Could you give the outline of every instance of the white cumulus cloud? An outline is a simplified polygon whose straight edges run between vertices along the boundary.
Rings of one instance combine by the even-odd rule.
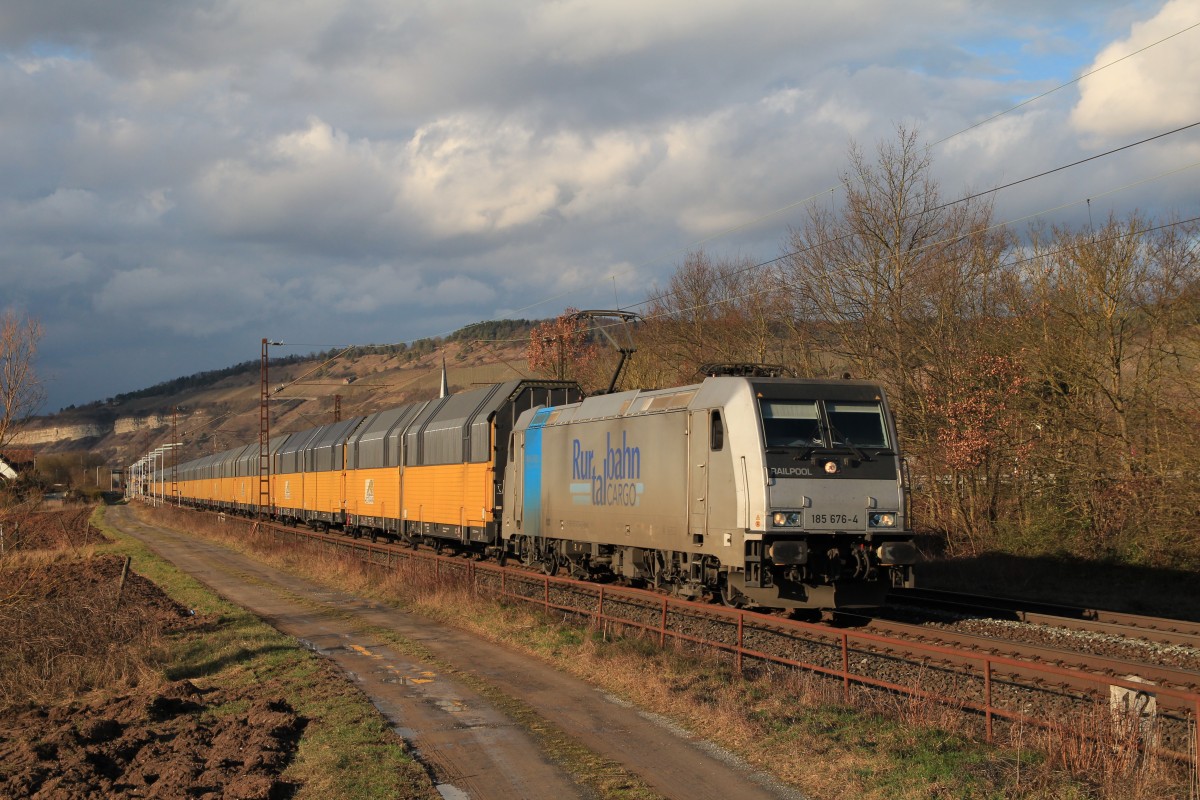
[[[1111,43],[1100,51],[1086,72],[1131,54],[1168,36],[1184,31],[1173,40],[1138,54],[1084,79],[1080,85],[1080,98],[1070,116],[1071,124],[1082,134],[1103,138],[1146,132],[1156,132],[1200,120],[1200,27],[1191,27],[1200,22],[1200,0],[1170,0],[1152,18],[1132,24],[1128,35]]]

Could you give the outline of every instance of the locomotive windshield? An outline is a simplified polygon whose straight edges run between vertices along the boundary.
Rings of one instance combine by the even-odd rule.
[[[886,449],[890,447],[882,409],[879,402],[778,400],[763,398],[760,402],[766,448],[828,448],[842,446]]]
[[[878,403],[831,401],[824,404],[830,422],[833,444],[852,444],[858,447],[869,448],[889,448],[886,431],[883,421],[882,410]]]
[[[761,399],[761,408],[767,448],[780,447],[801,447],[818,446],[824,443],[816,401],[793,401]]]

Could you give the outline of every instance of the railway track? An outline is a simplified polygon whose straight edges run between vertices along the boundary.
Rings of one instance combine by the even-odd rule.
[[[1200,716],[1200,674],[1184,666],[1109,654],[1081,653],[1078,648],[950,629],[941,623],[921,625],[877,618],[847,626],[845,616],[836,624],[813,624],[750,611],[687,601],[647,590],[572,580],[465,558],[416,551],[405,545],[376,543],[331,533],[237,520],[285,541],[304,541],[344,551],[387,570],[401,559],[422,559],[443,577],[456,576],[485,595],[541,606],[548,611],[590,619],[594,624],[640,630],[661,641],[731,653],[739,668],[770,663],[807,670],[842,684],[848,698],[853,690],[880,690],[936,700],[981,715],[990,739],[994,720],[1036,725],[1060,724],[1078,717],[1083,709],[1107,708],[1122,691],[1136,700],[1126,701],[1138,714],[1153,713],[1154,741],[1165,750],[1185,759]],[[1044,624],[1011,619],[1017,613],[1035,621],[1046,609],[997,609],[1013,627],[1033,627]],[[1112,630],[1083,629],[1095,636],[1114,637]],[[1190,645],[1158,643],[1167,647],[1191,651]],[[1143,625],[1135,631],[1164,630]],[[1113,620],[1084,620],[1116,625]]]
[[[987,635],[959,631],[952,628],[932,628],[925,625],[900,622],[875,617],[865,618],[864,623],[867,629],[890,638],[949,646],[969,652],[1003,656],[1036,665],[1051,665],[1072,671],[1093,674],[1098,677],[1127,679],[1131,676],[1157,686],[1171,687],[1187,692],[1200,692],[1200,673],[1192,669],[1163,664],[1155,661],[1142,661],[1083,651],[1071,642],[1064,645],[1050,645],[1010,639],[1000,635]],[[1187,710],[1187,704],[1178,704],[1178,709]]]
[[[962,616],[1014,621],[1137,639],[1164,645],[1176,645],[1200,649],[1200,623],[1196,622],[1061,605],[927,589],[898,589],[889,594],[889,605],[911,609],[934,609]]]

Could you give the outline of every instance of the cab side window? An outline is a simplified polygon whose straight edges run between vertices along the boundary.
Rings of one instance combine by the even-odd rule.
[[[713,410],[711,414],[710,437],[711,451],[719,451],[723,450],[724,442],[724,430],[723,421],[719,410]]]

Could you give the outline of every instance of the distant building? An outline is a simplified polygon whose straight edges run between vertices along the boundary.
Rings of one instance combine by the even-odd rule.
[[[21,472],[34,468],[34,451],[8,451],[0,454],[0,480],[15,480]]]

